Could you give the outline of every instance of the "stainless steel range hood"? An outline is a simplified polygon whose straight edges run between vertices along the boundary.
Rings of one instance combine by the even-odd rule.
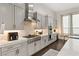
[[[25,16],[24,21],[27,22],[34,22],[35,20],[33,18],[33,11],[30,12],[30,8],[28,3],[25,3]]]
[[[37,21],[37,16],[33,11],[33,5],[32,4],[30,5],[29,3],[25,3],[25,16],[24,21],[27,22],[37,22],[38,20]]]

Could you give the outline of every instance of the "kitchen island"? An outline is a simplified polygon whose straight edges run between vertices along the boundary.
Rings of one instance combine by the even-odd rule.
[[[58,54],[58,56],[79,56],[79,39],[69,39],[64,46],[60,51]]]

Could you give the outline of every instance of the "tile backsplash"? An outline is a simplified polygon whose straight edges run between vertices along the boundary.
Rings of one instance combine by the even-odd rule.
[[[18,32],[19,37],[25,36],[26,35],[34,33],[33,32],[29,30],[30,31],[24,30],[6,30],[6,32],[5,30],[3,35],[0,35],[0,39],[3,40],[1,39],[6,40],[7,40],[8,36],[8,33],[11,32]],[[48,30],[46,29],[41,29],[43,30],[43,34],[47,34]],[[33,33],[30,33],[31,32]]]

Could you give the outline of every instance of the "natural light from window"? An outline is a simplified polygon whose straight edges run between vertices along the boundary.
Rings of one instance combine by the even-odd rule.
[[[64,16],[62,17],[63,19],[63,32],[64,34],[68,34],[68,27],[69,29],[68,22],[69,16]]]
[[[73,34],[79,34],[79,14],[74,14],[76,15],[72,15],[72,19],[73,29]]]

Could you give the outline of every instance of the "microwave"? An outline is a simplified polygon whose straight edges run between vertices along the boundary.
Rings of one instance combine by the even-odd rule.
[[[18,32],[9,32],[8,35],[8,41],[18,40]]]

